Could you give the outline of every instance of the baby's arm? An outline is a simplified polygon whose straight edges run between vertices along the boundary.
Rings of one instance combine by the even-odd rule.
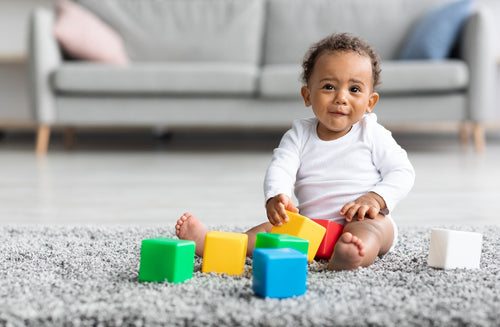
[[[372,188],[370,193],[379,195],[385,203],[381,208],[381,213],[385,215],[389,214],[395,207],[408,193],[414,184],[415,176],[415,172],[408,158],[406,151],[400,146],[396,142],[391,133],[379,124],[371,124],[369,129],[371,131],[369,139],[372,143],[372,161],[377,169],[380,173],[381,180]]]
[[[288,217],[286,213],[286,210],[293,212],[298,213],[299,211],[295,206],[289,196],[283,194],[279,194],[267,200],[266,206],[266,210],[268,218],[271,224],[278,226],[282,225],[282,222],[288,222]]]
[[[346,221],[349,222],[356,216],[358,217],[358,220],[362,220],[366,217],[370,218],[375,219],[382,209],[386,209],[386,204],[383,198],[378,194],[373,192],[369,192],[355,200],[348,203],[341,209],[340,214],[342,215],[346,215]]]
[[[291,199],[291,191],[296,180],[297,171],[300,164],[300,159],[299,150],[303,132],[303,128],[300,121],[295,121],[291,130],[287,131],[283,137],[278,148],[274,150],[271,162],[266,172],[264,183],[264,190],[266,201],[266,211],[270,224],[278,226],[289,220],[285,210],[296,212],[300,211],[296,208]]]

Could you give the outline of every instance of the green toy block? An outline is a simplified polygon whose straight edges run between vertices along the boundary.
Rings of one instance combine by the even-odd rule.
[[[257,233],[256,239],[255,248],[292,248],[306,254],[308,253],[309,241],[301,238],[286,234],[268,233]]]
[[[193,277],[195,250],[195,243],[191,241],[159,237],[152,239],[144,239],[141,244],[141,255],[139,273],[139,281],[158,282],[166,281],[174,283],[182,282]]]

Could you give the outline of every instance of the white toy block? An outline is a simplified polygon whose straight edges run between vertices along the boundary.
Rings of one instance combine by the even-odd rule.
[[[444,269],[465,268],[478,269],[480,266],[480,262],[482,242],[482,234],[473,232],[469,232],[441,229],[431,229],[430,248],[428,259],[428,265],[432,267]]]

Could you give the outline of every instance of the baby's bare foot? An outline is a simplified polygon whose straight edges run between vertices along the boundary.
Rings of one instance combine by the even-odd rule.
[[[186,240],[190,240],[194,241],[196,245],[195,252],[199,257],[203,256],[204,246],[205,240],[205,236],[208,232],[208,231],[198,218],[197,218],[190,213],[185,213],[177,222],[175,227],[177,236],[181,239]]]
[[[342,234],[335,246],[334,252],[332,257],[329,262],[328,269],[337,271],[342,270],[352,270],[357,269],[360,265],[365,254],[364,245],[362,241],[357,237],[348,232]]]

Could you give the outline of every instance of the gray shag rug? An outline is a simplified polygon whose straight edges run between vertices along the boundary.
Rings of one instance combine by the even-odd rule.
[[[180,284],[138,282],[141,240],[160,236],[174,237],[173,229],[165,226],[31,226],[0,226],[0,325],[7,326],[279,326],[500,326],[499,226],[468,227],[462,226],[434,226],[483,233],[483,244],[480,270],[438,270],[427,266],[430,232],[430,227],[401,227],[399,245],[393,252],[369,267],[345,272],[331,272],[326,270],[326,261],[312,262],[309,267],[306,295],[285,299],[262,299],[252,292],[251,259],[247,259],[245,272],[241,277],[201,273],[201,258],[196,258],[194,278]],[[242,231],[249,226],[232,227],[210,226],[214,229],[229,231]]]

